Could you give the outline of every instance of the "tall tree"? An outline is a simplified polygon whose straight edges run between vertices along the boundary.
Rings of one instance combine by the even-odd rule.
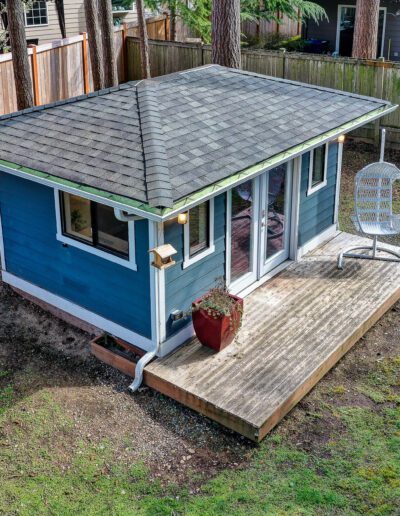
[[[147,26],[145,17],[145,13],[144,4],[143,0],[136,0],[136,5],[138,18],[139,34],[139,41],[141,57],[142,78],[147,79],[151,77],[148,39]]]
[[[116,86],[118,82],[117,65],[116,61],[114,37],[114,30],[112,8],[111,0],[98,0],[99,17],[102,36],[103,59],[104,65],[104,85],[106,88]]]
[[[65,15],[64,4],[64,0],[54,0],[57,13],[58,21],[61,35],[64,40],[66,37],[66,32]]]
[[[15,84],[18,110],[20,110],[32,107],[34,103],[33,98],[33,91],[27,49],[25,29],[25,24],[24,5],[22,0],[7,0],[7,7],[8,29],[12,52],[12,58]]]
[[[376,59],[377,55],[379,22],[379,14],[380,0],[357,0],[356,9],[356,13],[353,44],[352,57],[364,59]]]
[[[213,63],[234,68],[240,68],[241,63],[240,48],[240,0],[213,0],[212,11],[212,61]]]
[[[88,34],[90,57],[91,67],[94,87],[95,91],[103,89],[104,85],[104,74],[102,54],[102,50],[99,24],[97,0],[84,0],[86,24]]]
[[[253,21],[260,24],[260,20],[274,21],[278,23],[282,23],[282,16],[286,16],[290,19],[298,21],[309,18],[318,22],[324,18],[327,18],[325,10],[315,2],[307,0],[240,0],[240,15],[242,21]],[[212,0],[191,0],[190,5],[185,5],[184,0],[178,0],[178,11],[184,22],[202,38],[205,43],[211,43],[211,10]],[[222,0],[218,3],[225,3]]]

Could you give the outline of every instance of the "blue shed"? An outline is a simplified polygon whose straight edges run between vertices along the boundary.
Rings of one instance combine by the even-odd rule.
[[[0,117],[0,246],[3,281],[41,301],[143,349],[150,357],[166,355],[194,334],[190,318],[182,316],[192,302],[223,278],[232,293],[244,296],[305,253],[330,237],[337,228],[339,187],[344,134],[391,112],[395,107],[384,101],[213,65],[130,84]],[[152,249],[158,250],[167,243],[176,251],[171,268],[154,267]]]

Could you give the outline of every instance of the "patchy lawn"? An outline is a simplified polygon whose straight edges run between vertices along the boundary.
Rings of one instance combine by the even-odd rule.
[[[20,298],[4,285],[0,289],[0,503],[0,514],[171,515],[276,514],[377,514],[388,515],[399,514],[400,498],[400,303],[382,319],[258,447],[168,399],[146,388],[134,396],[125,392],[129,379],[98,362],[87,353],[89,336],[52,317]],[[368,147],[348,145],[344,170],[342,207],[347,215],[340,220],[345,230],[351,229],[347,222],[351,207],[353,173],[363,164],[375,159]]]

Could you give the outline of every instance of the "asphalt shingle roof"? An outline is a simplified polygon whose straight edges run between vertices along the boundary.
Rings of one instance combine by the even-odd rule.
[[[144,81],[128,83],[112,89],[0,117],[0,159],[155,206],[170,207],[176,201],[203,188],[384,106],[389,106],[388,102],[334,90],[277,79],[213,65]]]

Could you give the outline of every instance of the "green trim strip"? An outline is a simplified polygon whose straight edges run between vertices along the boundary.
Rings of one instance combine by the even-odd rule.
[[[178,211],[182,211],[186,207],[205,197],[210,197],[217,194],[220,190],[225,190],[231,185],[272,167],[277,163],[288,160],[292,157],[302,154],[319,143],[341,133],[345,133],[350,131],[357,126],[363,125],[374,119],[381,117],[395,110],[398,106],[384,106],[319,136],[313,138],[304,143],[300,144],[255,165],[241,171],[223,180],[208,186],[178,201],[170,208],[161,209],[150,207],[148,204],[119,195],[113,194],[91,187],[79,184],[69,180],[60,178],[56,176],[25,167],[0,159],[0,165],[35,177],[39,179],[44,179],[56,185],[67,187],[117,203],[143,212],[161,219],[166,219],[172,214]]]
[[[382,107],[319,136],[313,138],[304,143],[296,146],[257,164],[241,171],[223,180],[206,187],[176,202],[173,207],[162,211],[163,218],[178,210],[183,210],[186,206],[195,202],[204,197],[208,197],[216,194],[221,190],[227,189],[230,185],[271,167],[275,164],[289,159],[294,156],[301,154],[321,142],[335,136],[339,133],[349,132],[352,128],[368,123],[371,119],[375,119],[385,115],[399,107],[397,106]]]
[[[159,216],[161,215],[161,209],[153,208],[146,204],[126,197],[110,193],[91,187],[79,184],[69,180],[61,178],[26,167],[20,166],[10,162],[0,159],[0,164],[6,167],[41,179],[45,179],[56,185],[73,188],[82,192],[100,197],[130,207],[135,208],[148,213]]]

